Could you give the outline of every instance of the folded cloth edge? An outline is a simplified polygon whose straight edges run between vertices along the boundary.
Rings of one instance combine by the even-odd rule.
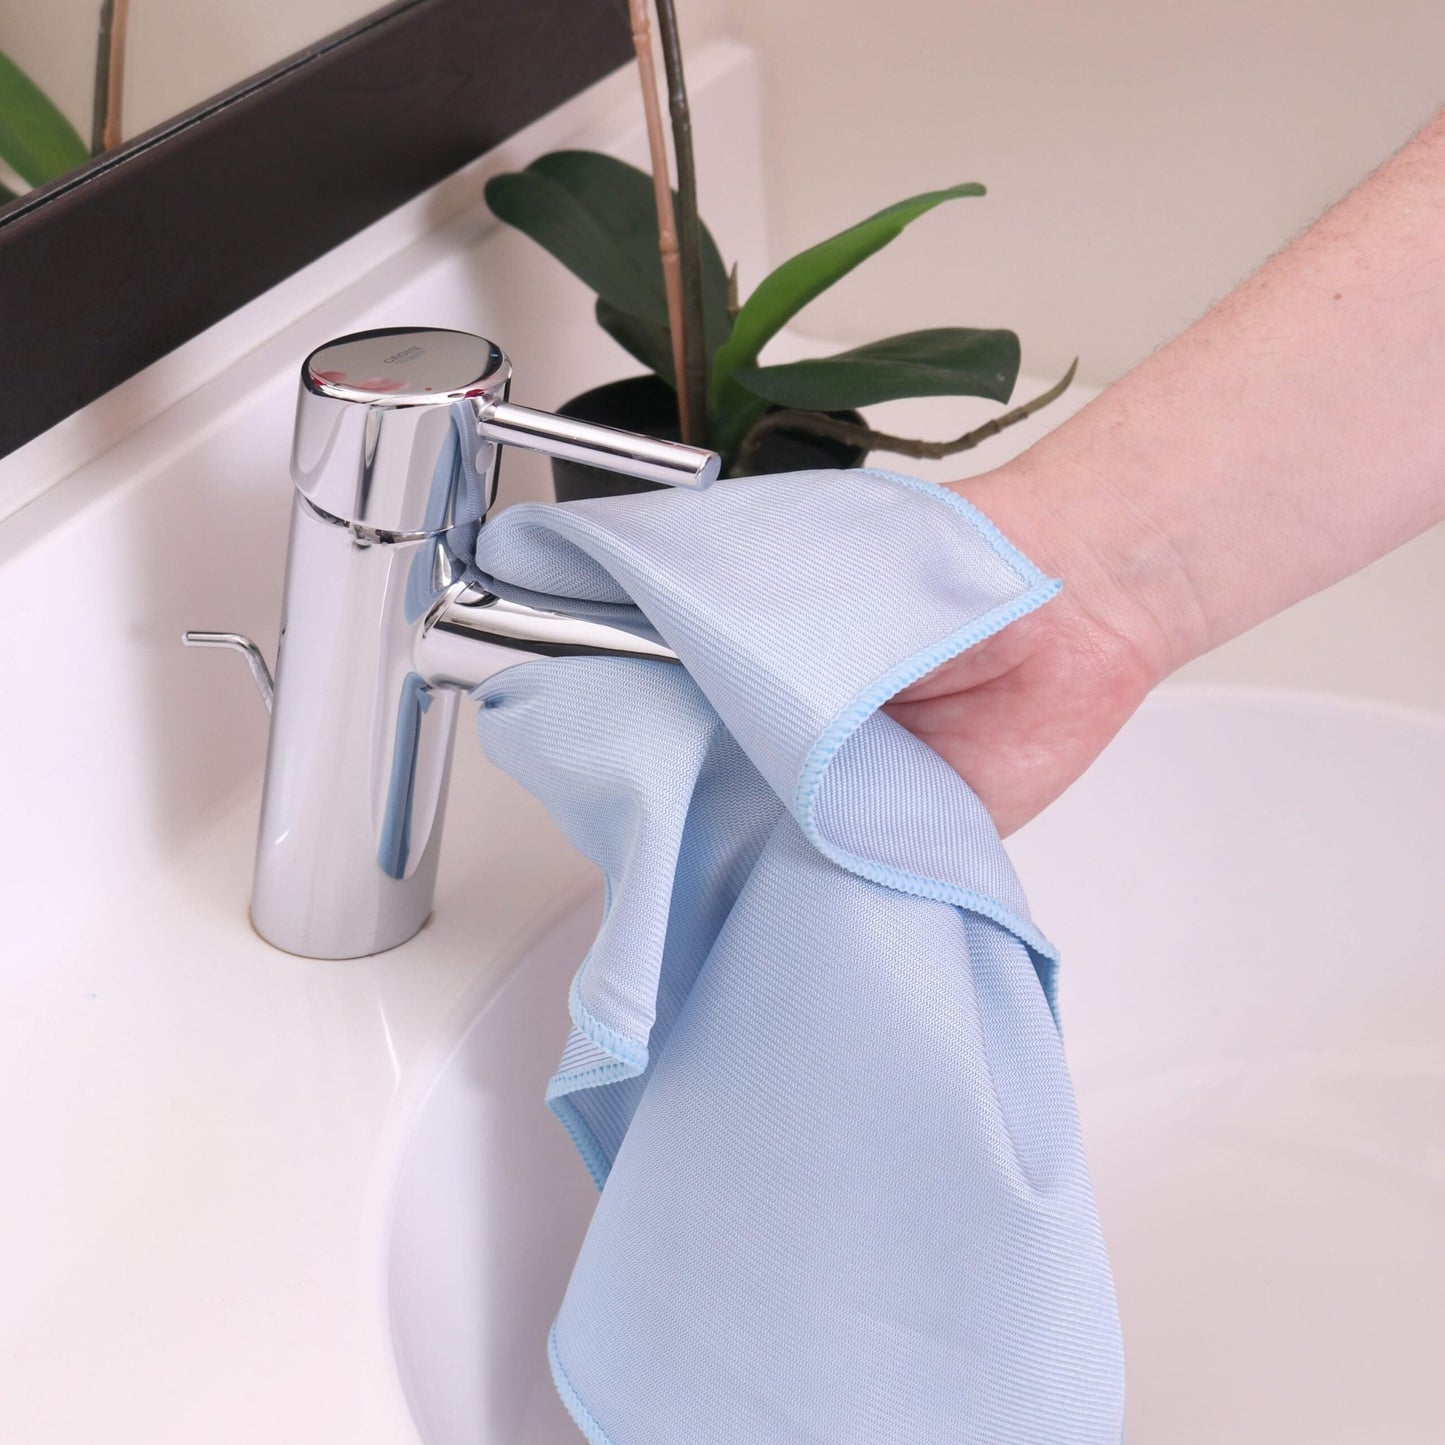
[[[815,802],[825,772],[842,746],[858,727],[895,695],[946,662],[977,645],[1047,603],[1062,590],[1062,580],[1048,577],[1009,541],[983,512],[945,487],[886,470],[867,468],[867,472],[940,503],[968,522],[1029,590],[1021,596],[997,607],[907,657],[856,695],[818,737],[801,770],[792,809],[806,837],[824,856],[852,873],[896,890],[969,909],[1002,925],[1049,963],[1058,963],[1058,951],[1033,924],[975,890],[873,862],[839,848],[822,835],[815,821]]]
[[[1034,923],[989,896],[968,887],[858,855],[832,842],[817,825],[816,802],[827,771],[846,741],[892,697],[939,666],[979,644],[1051,600],[1062,588],[1061,580],[1049,578],[1000,532],[984,512],[945,487],[882,469],[860,467],[860,472],[915,494],[949,511],[988,544],[1025,590],[908,655],[854,695],[815,740],[801,767],[790,808],[808,842],[832,863],[855,875],[898,892],[949,904],[990,919],[1013,934],[1046,966],[1039,973],[1051,1011],[1058,1017],[1053,975],[1059,952]],[[607,1171],[596,1145],[580,1119],[573,1118],[567,1097],[576,1090],[642,1074],[650,1061],[647,1046],[618,1033],[592,1014],[581,999],[580,984],[590,958],[590,951],[569,988],[568,1010],[575,1028],[606,1056],[582,1071],[558,1072],[546,1091],[546,1103],[566,1129],[599,1189]],[[597,523],[563,504],[571,528],[592,533]],[[476,689],[472,696],[482,701],[494,679]]]

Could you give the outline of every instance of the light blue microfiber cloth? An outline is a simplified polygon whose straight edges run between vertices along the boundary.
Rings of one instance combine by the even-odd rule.
[[[686,665],[613,658],[538,660],[505,670],[477,690],[486,754],[543,800],[573,842],[607,873],[607,916],[570,992],[572,1030],[547,1096],[603,1192],[551,1335],[551,1369],[564,1402],[594,1445],[1118,1445],[1122,1427],[1122,1356],[1116,1309],[1055,1014],[1055,951],[1038,931],[988,813],[938,755],[878,709],[906,684],[1042,604],[1058,590],[977,512],[940,488],[872,470],[728,480],[703,493],[676,491],[509,510],[482,529],[477,568],[503,592],[545,605],[550,597],[664,639]]]

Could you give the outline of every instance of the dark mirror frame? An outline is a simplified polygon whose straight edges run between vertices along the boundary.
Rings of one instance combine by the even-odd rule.
[[[0,211],[0,457],[7,454],[191,338],[317,257],[625,63],[632,53],[625,8],[614,0],[400,0]]]

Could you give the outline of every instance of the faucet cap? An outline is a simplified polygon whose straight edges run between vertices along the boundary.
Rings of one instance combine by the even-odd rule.
[[[386,328],[337,338],[314,350],[302,364],[292,455],[292,476],[299,493],[320,512],[347,525],[396,536],[432,535],[484,518],[495,482],[492,446],[476,436],[473,408],[506,400],[512,370],[506,355],[493,342],[473,334],[433,328]]]
[[[387,328],[338,338],[313,351],[302,365],[302,386],[311,393],[344,401],[386,406],[446,403],[469,397],[491,396],[504,389],[510,374],[509,362],[498,346],[486,338],[458,331],[424,328]]]

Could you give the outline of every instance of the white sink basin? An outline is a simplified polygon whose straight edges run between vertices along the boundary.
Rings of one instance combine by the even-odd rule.
[[[555,1394],[546,1362],[546,1337],[596,1200],[596,1192],[562,1127],[542,1101],[567,1031],[566,998],[569,983],[595,932],[600,915],[600,898],[570,911],[533,946],[470,1023],[423,1102],[405,1146],[392,1217],[387,1271],[389,1308],[398,1370],[420,1434],[427,1445],[572,1445],[581,1438]]]
[[[1445,1419],[1445,839],[1445,719],[1278,694],[1198,690],[1162,695],[1074,790],[1012,849],[1038,919],[1064,951],[1063,1015],[1106,1236],[1114,1259],[1129,1367],[1129,1445],[1436,1445]]]
[[[1129,1445],[1348,1445],[1438,1441],[1445,1396],[1439,1357],[1445,1313],[1445,720],[1286,695],[1182,689],[1154,699],[1077,789],[1012,844],[1039,922],[1063,949],[1065,1021],[1106,1231],[1115,1260],[1129,1359]],[[565,1030],[565,989],[595,926],[595,903],[562,919],[472,1016],[415,1115],[399,1169],[389,1247],[389,1317],[403,1385],[425,1445],[569,1445],[579,1437],[551,1392],[544,1341],[595,1196],[562,1131],[540,1101]]]

